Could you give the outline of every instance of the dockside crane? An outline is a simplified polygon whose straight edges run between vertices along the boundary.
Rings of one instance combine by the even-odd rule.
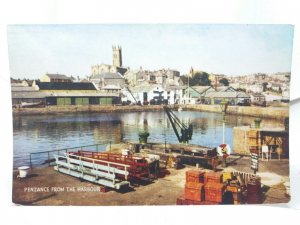
[[[188,143],[192,138],[193,133],[193,129],[192,124],[187,125],[182,122],[174,113],[168,106],[164,106],[164,110],[168,117],[174,131],[179,142],[182,143]]]

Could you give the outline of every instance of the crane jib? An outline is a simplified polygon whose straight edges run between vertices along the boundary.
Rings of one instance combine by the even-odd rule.
[[[179,119],[169,107],[165,106],[164,105],[164,109],[168,117],[174,131],[177,138],[180,143],[188,143],[188,141],[192,139],[193,131],[192,123],[187,126]],[[180,136],[179,131],[179,129],[181,134]]]

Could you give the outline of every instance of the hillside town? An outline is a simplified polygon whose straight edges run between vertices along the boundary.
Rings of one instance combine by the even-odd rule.
[[[112,65],[106,64],[92,65],[90,75],[81,78],[70,75],[55,73],[46,73],[36,80],[31,80],[24,78],[23,80],[11,78],[12,100],[13,107],[27,107],[57,105],[142,105],[177,104],[219,104],[222,100],[226,100],[230,105],[237,105],[248,106],[253,105],[266,106],[289,101],[289,92],[290,72],[280,72],[272,74],[265,74],[261,73],[237,76],[228,76],[220,74],[215,74],[195,69],[192,66],[188,73],[182,74],[178,71],[174,69],[145,70],[141,67],[138,69],[132,69],[129,67],[124,67],[122,57],[122,48],[119,46],[112,46]]]

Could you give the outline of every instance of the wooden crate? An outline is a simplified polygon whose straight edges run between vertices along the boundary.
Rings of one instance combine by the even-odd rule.
[[[215,202],[222,203],[223,197],[222,199],[225,187],[222,183],[208,182],[205,186],[205,199],[206,201],[210,201]]]
[[[204,176],[204,184],[207,184],[208,182],[221,183],[222,181],[222,175],[221,173],[213,172],[208,172],[210,173],[205,173]]]
[[[197,201],[203,201],[204,199],[204,191],[203,184],[194,182],[187,182],[185,186],[185,193],[184,195],[185,199]]]
[[[190,171],[186,171],[186,183],[192,182],[199,183],[204,183],[204,176],[205,172],[200,170],[188,170]]]

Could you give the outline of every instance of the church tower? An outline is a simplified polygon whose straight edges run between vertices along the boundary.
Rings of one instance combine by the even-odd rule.
[[[122,48],[119,46],[112,46],[113,54],[113,66],[118,67],[122,67]]]

